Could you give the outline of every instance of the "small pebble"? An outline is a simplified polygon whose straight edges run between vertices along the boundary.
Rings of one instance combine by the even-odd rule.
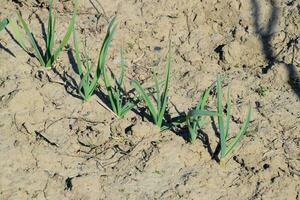
[[[155,52],[160,52],[162,48],[158,46],[155,46],[154,49]]]

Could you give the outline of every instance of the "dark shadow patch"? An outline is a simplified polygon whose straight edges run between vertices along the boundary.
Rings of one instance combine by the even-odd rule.
[[[22,48],[22,46],[20,44],[13,35],[6,27],[5,29],[6,31],[13,41],[21,48],[31,57],[32,57],[32,58],[36,56],[32,53]]]
[[[47,35],[45,25],[41,18],[40,17],[40,16],[35,13],[35,15],[41,27],[42,35],[42,36],[44,40],[45,44],[47,44]]]
[[[218,163],[219,161],[219,160],[215,152],[217,152],[215,151],[217,150],[213,151],[211,146],[210,143],[208,135],[202,130],[198,131],[201,133],[198,136],[198,137],[201,141],[203,145],[207,150],[212,159],[217,161]]]
[[[53,73],[57,75],[64,83],[63,86],[64,86],[67,93],[76,98],[83,100],[83,98],[79,95],[76,93],[73,92],[78,90],[78,86],[74,78],[66,72],[65,71],[62,73],[58,71],[54,66],[52,69]],[[50,82],[54,82],[52,81],[50,80]],[[56,81],[55,83],[57,83]]]
[[[73,187],[72,181],[73,177],[68,177],[65,181],[65,189],[64,190],[68,191],[72,191]]]
[[[76,61],[74,56],[73,53],[72,49],[69,47],[67,51],[68,58],[72,68],[74,72],[78,75],[79,75],[79,73]]]
[[[273,32],[276,25],[278,21],[279,11],[278,7],[275,4],[275,0],[269,0],[271,7],[271,14],[269,18],[268,23],[265,27],[261,27],[259,23],[260,19],[261,19],[260,14],[260,8],[259,4],[257,0],[251,0],[253,15],[252,13],[254,26],[257,35],[259,36],[262,46],[263,53],[268,63],[262,70],[262,73],[265,74],[275,65],[273,64],[279,63],[284,64],[288,71],[289,77],[289,84],[292,88],[294,92],[300,100],[300,85],[299,76],[295,66],[294,65],[294,61],[295,45],[298,44],[299,36],[295,38],[290,39],[287,45],[287,48],[293,48],[293,58],[291,63],[286,63],[278,59],[274,52],[272,48],[271,41],[273,36]]]
[[[217,160],[215,161],[219,163],[219,161],[220,161],[218,156],[220,153],[221,149],[220,142],[218,144],[214,151],[211,152],[213,152],[212,155],[212,159]],[[215,133],[215,135],[218,139],[219,137],[219,141],[220,141],[220,134],[216,123],[213,117],[211,117],[211,125]]]
[[[5,52],[14,57],[16,57],[11,50],[7,48],[0,43],[0,49],[4,50]]]

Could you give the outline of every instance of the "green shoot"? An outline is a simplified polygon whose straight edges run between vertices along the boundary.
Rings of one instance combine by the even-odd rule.
[[[99,52],[98,60],[96,70],[96,72],[94,76],[92,76],[91,65],[89,61],[88,56],[86,50],[84,52],[83,59],[83,63],[81,60],[78,43],[77,35],[75,31],[75,29],[73,35],[74,39],[75,57],[77,65],[78,72],[81,80],[79,86],[78,91],[82,98],[86,101],[91,97],[95,89],[98,84],[98,81],[105,67],[105,61],[106,59],[109,46],[112,40],[113,35],[116,27],[114,23],[115,21],[115,16],[110,23],[100,51]]]
[[[120,65],[121,67],[121,71],[119,79],[114,78],[114,83],[115,81],[114,87],[111,85],[106,68],[103,65],[103,72],[102,70],[104,81],[105,87],[108,95],[113,112],[120,118],[123,118],[126,113],[132,109],[135,105],[134,103],[129,101],[125,103],[125,93],[122,87],[123,82],[125,74],[125,65],[123,53],[123,51],[121,48],[121,61]]]
[[[222,96],[222,92],[221,79],[219,75],[217,78],[217,104],[218,122],[220,137],[220,144],[221,148],[220,159],[220,163],[221,167],[225,167],[224,159],[236,145],[241,138],[245,133],[250,121],[251,115],[251,107],[250,103],[249,103],[247,115],[245,120],[243,123],[241,128],[232,141],[228,146],[227,144],[227,140],[229,131],[230,121],[230,113],[231,109],[230,98],[230,88],[228,89],[226,101],[226,119],[224,122],[223,115]]]
[[[0,31],[1,31],[7,26],[9,22],[7,18],[6,18],[2,20],[0,20]]]
[[[146,91],[140,84],[138,81],[133,81],[132,84],[134,88],[135,88],[137,92],[144,101],[148,109],[149,110],[155,124],[161,129],[164,122],[164,117],[167,106],[168,98],[168,88],[170,76],[171,53],[170,47],[169,45],[168,58],[167,57],[166,71],[166,76],[163,85],[163,90],[161,94],[160,92],[159,83],[155,77],[155,81],[156,95],[148,95]],[[156,106],[156,108],[153,104],[151,100],[152,96],[155,102]]]
[[[211,90],[211,87],[209,87],[209,88],[205,90],[204,94],[201,96],[195,109],[191,112],[190,112],[186,118],[186,124],[188,128],[189,132],[189,138],[191,143],[194,143],[197,137],[197,133],[200,128],[208,123],[208,121],[204,120],[203,119],[204,116],[215,116],[216,114],[216,112],[208,111],[205,110],[205,106]]]
[[[26,47],[23,34],[24,33],[20,32],[17,22],[18,21],[14,18],[13,18],[9,20],[9,27],[11,30],[15,39],[18,43],[18,44],[25,52],[29,54],[30,53]]]
[[[29,42],[34,51],[33,53],[40,63],[43,66],[47,69],[51,69],[52,66],[55,60],[57,59],[65,45],[67,44],[72,33],[74,28],[76,15],[76,11],[77,3],[75,3],[72,18],[70,23],[60,45],[54,50],[55,33],[55,29],[56,19],[53,15],[53,0],[49,0],[48,29],[47,31],[46,46],[45,54],[40,48],[28,25],[23,18],[20,12],[17,13],[19,22],[20,21],[23,28],[27,36]],[[17,41],[23,50],[24,50],[28,53],[30,52],[24,43],[25,37],[21,32],[15,21],[13,20],[12,28],[12,32]]]
[[[212,87],[209,87],[200,98],[198,102],[196,107],[190,112],[187,114],[179,116],[172,118],[170,122],[162,127],[162,131],[173,128],[175,126],[185,124],[185,127],[187,127],[189,135],[189,142],[194,143],[197,137],[198,130],[208,123],[208,121],[203,119],[203,117],[207,116],[211,116],[212,117],[217,115],[217,113],[212,111],[209,111],[205,110],[205,106],[210,92]]]

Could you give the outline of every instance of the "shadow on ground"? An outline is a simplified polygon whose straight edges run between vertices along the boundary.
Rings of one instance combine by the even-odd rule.
[[[275,27],[278,21],[279,10],[276,4],[275,0],[269,0],[271,8],[271,13],[266,27],[262,27],[260,24],[261,19],[260,12],[260,6],[258,0],[251,0],[251,2],[253,13],[252,12],[254,26],[256,33],[259,37],[262,45],[262,50],[265,57],[268,62],[267,66],[262,69],[262,73],[265,74],[277,63],[283,64],[286,68],[288,72],[289,76],[289,84],[292,88],[294,92],[300,100],[300,85],[299,76],[297,72],[296,68],[294,64],[294,60],[295,48],[298,43],[300,37],[298,36],[294,38],[290,38],[286,48],[292,48],[293,52],[292,62],[288,63],[278,59],[278,55],[274,54],[271,43]]]

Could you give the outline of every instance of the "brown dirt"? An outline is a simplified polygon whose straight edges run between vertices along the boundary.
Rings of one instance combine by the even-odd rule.
[[[236,133],[250,100],[253,110],[253,118],[246,135],[227,159],[226,168],[222,169],[212,157],[218,142],[212,127],[207,125],[195,144],[191,145],[183,139],[182,132],[174,133],[170,131],[161,132],[141,116],[131,112],[122,120],[117,119],[99,104],[100,99],[96,94],[86,104],[78,98],[72,79],[79,80],[71,66],[66,48],[55,65],[55,70],[47,72],[52,81],[49,81],[43,69],[37,66],[37,61],[21,50],[6,31],[0,32],[0,111],[0,199],[91,199],[190,199],[199,200],[213,199],[267,200],[300,199],[300,136],[299,72],[300,68],[300,3],[296,0],[267,1],[215,0],[167,0],[163,1],[143,0],[101,0],[104,11],[92,0],[80,1],[77,23],[77,29],[82,40],[86,37],[89,55],[95,60],[107,27],[108,20],[117,14],[119,26],[109,53],[108,66],[118,72],[119,48],[124,45],[127,66],[126,85],[130,88],[129,82],[134,79],[150,81],[153,70],[163,73],[170,32],[173,56],[171,76],[169,112],[171,116],[176,116],[175,104],[179,112],[187,112],[197,101],[203,90],[215,80],[217,74],[222,73],[232,85],[232,133]],[[47,18],[46,4],[41,1],[15,1],[3,0],[0,10],[0,17],[14,17],[19,8],[31,27],[40,44],[44,43],[39,18],[45,22]],[[56,2],[58,35],[63,35],[72,11],[71,1]],[[211,98],[210,105],[214,105],[215,99]],[[100,13],[91,5],[93,1]]]

